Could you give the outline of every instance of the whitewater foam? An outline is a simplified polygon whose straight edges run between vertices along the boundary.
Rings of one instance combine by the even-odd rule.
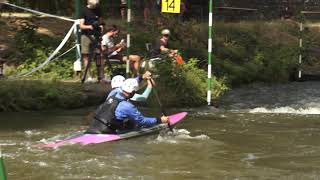
[[[7,142],[9,143],[0,143],[0,146],[13,146],[17,145],[17,143],[13,143]]]
[[[203,134],[195,136],[191,136],[189,131],[185,129],[173,129],[173,132],[169,131],[165,131],[160,133],[157,138],[156,141],[157,142],[163,142],[175,144],[182,140],[206,140],[210,139],[210,137],[206,135]]]
[[[283,114],[301,114],[303,115],[320,114],[320,108],[313,107],[305,108],[294,109],[294,108],[287,106],[283,107],[280,107],[269,109],[262,107],[256,108],[249,110],[249,113],[266,113]]]
[[[27,135],[26,136],[30,137],[34,135],[39,135],[42,133],[40,131],[32,130],[27,130],[23,132]]]

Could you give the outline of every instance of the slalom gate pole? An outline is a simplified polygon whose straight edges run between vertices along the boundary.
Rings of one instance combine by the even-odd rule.
[[[126,40],[127,49],[126,53],[127,55],[126,70],[126,74],[127,78],[129,77],[130,69],[130,59],[129,61],[131,42],[130,43],[131,38],[130,35],[131,37],[131,14],[132,0],[128,0],[127,3],[127,42]]]
[[[0,180],[7,180],[5,169],[4,161],[2,157],[1,146],[0,149]]]
[[[207,101],[208,105],[211,105],[211,100],[212,78],[212,43],[213,27],[213,16],[212,12],[213,6],[213,0],[209,0],[209,14],[208,31],[208,79],[207,96]]]
[[[303,43],[303,20],[300,21],[300,22],[299,39],[299,64],[298,79],[300,80],[302,76],[302,68],[301,70],[302,63],[302,59]]]

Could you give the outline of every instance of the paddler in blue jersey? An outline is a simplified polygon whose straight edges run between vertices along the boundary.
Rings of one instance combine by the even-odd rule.
[[[151,77],[151,73],[148,71],[147,71],[141,76],[139,76],[135,78],[138,82],[141,82],[143,80],[147,80],[148,85],[144,92],[141,94],[136,93],[131,99],[131,100],[136,101],[146,101],[146,100],[149,96],[152,90],[152,83],[148,80],[152,80]],[[106,100],[112,96],[116,95],[117,93],[121,93],[121,86],[125,80],[125,78],[124,77],[120,75],[117,75],[112,78],[111,83],[112,90],[111,90],[106,99]],[[153,83],[154,85],[154,82]]]
[[[130,98],[132,98],[138,88],[138,82],[135,78],[130,78],[125,80],[121,87],[122,92],[113,96],[108,99],[101,105],[99,107],[94,118],[94,120],[89,128],[86,133],[97,134],[105,133],[110,134],[117,134],[119,131],[124,130],[132,129],[134,127],[150,127],[160,123],[168,123],[168,116],[163,116],[159,118],[153,117],[147,117],[143,116],[141,112],[137,108],[131,101]]]

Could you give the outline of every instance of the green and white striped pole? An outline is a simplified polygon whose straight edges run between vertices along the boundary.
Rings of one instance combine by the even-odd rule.
[[[1,146],[0,149],[0,180],[6,180],[7,179],[6,176],[5,167],[4,162],[2,157]]]
[[[131,39],[130,35],[131,31],[131,11],[132,1],[130,0],[128,0],[127,5],[127,43],[126,41],[127,47],[127,52],[126,50],[127,55],[126,70],[126,74],[127,78],[129,77],[130,69],[130,62],[129,57],[130,55]]]
[[[213,6],[213,0],[209,0],[209,15],[208,32],[208,84],[207,95],[207,99],[208,105],[211,105],[211,92],[212,86],[211,88],[212,80],[212,43],[213,27],[213,16],[212,12]]]

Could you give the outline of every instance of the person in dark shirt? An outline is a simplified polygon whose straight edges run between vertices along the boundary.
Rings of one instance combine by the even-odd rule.
[[[93,46],[94,41],[99,41],[95,39],[99,37],[96,36],[103,31],[103,25],[102,27],[103,22],[101,10],[99,6],[99,0],[88,0],[87,2],[87,6],[83,8],[81,17],[80,18],[81,40],[81,52],[83,60],[85,67],[87,67],[89,62],[89,55],[92,53],[100,53],[98,52],[100,51],[91,49]],[[93,81],[92,76],[91,70],[89,68],[88,73],[88,77],[87,81]]]
[[[160,39],[159,39],[153,44],[151,52],[151,57],[153,58],[162,56],[160,55],[162,54],[166,54],[166,53],[170,56],[168,57],[173,57],[178,54],[178,50],[169,49],[169,45],[170,30],[166,29],[163,29],[161,33],[162,35]]]

